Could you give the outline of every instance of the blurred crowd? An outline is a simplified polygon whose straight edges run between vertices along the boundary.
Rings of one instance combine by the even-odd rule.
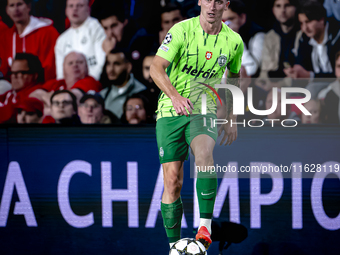
[[[50,123],[75,125],[86,124],[132,124],[155,123],[158,98],[160,91],[150,76],[150,66],[156,53],[169,29],[175,24],[189,18],[199,15],[200,9],[197,4],[198,0],[62,0],[1,0],[0,27],[0,123]],[[241,89],[246,96],[251,88],[252,107],[259,110],[271,109],[274,96],[278,98],[278,108],[265,118],[257,116],[250,112],[247,99],[245,102],[245,116],[238,116],[238,121],[257,119],[292,119],[304,124],[330,123],[340,124],[340,1],[336,0],[231,0],[229,8],[223,15],[223,22],[236,32],[240,34],[244,42],[241,72]],[[312,99],[303,106],[313,115],[309,116],[304,115],[299,108],[288,105],[285,116],[281,114],[281,87],[301,87],[309,89]],[[305,96],[296,93],[287,95],[291,98],[301,98]],[[224,107],[218,106],[218,116],[223,116]]]

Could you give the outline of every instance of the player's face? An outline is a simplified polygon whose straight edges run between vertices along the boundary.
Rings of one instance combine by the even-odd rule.
[[[145,80],[146,80],[150,83],[154,82],[153,81],[150,75],[150,67],[154,58],[154,56],[146,56],[143,61],[143,76]]]
[[[339,56],[336,61],[335,64],[335,74],[339,81],[340,79],[340,56]]]
[[[51,116],[57,121],[64,118],[71,118],[75,113],[72,103],[72,97],[67,93],[61,93],[59,94],[54,96],[52,100],[51,111]]]
[[[37,75],[35,74],[30,73],[27,61],[25,60],[15,60],[12,65],[11,70],[11,80],[12,88],[17,91],[30,85],[34,83],[35,83],[34,75],[35,76]]]
[[[116,53],[114,54],[109,54],[107,55],[106,68],[107,75],[109,80],[111,81],[115,81],[119,80],[118,84],[115,85],[120,85],[127,80],[131,71],[131,65],[130,63],[125,61],[124,54],[122,53]]]
[[[305,124],[315,124],[319,123],[320,110],[319,107],[318,103],[314,100],[312,100],[303,105],[312,115],[306,115],[302,114],[302,123]]]
[[[17,123],[21,124],[28,123],[41,123],[41,119],[36,112],[27,112],[21,109],[19,109],[17,116]]]
[[[78,110],[78,114],[82,123],[85,124],[90,124],[99,123],[103,116],[103,110],[101,105],[97,103],[97,101],[95,99],[89,98],[84,103],[79,105]]]
[[[30,16],[29,13],[31,9],[30,5],[28,5],[22,0],[8,0],[7,2],[6,11],[8,15],[14,23],[24,23],[28,21]]]
[[[296,11],[296,7],[290,4],[289,0],[276,0],[275,2],[272,10],[275,17],[281,24],[285,24],[293,19],[294,19]]]
[[[324,19],[318,20],[320,21],[314,20],[309,20],[305,14],[299,14],[298,16],[302,32],[304,32],[309,38],[313,38],[320,37],[320,36],[324,31],[324,27],[325,27],[324,23]]]
[[[129,99],[126,106],[126,120],[127,120],[129,124],[137,124],[141,122],[146,120],[146,114],[143,102],[140,98],[131,98],[133,99]]]
[[[75,27],[79,27],[87,18],[90,14],[90,9],[88,4],[88,0],[67,0],[65,14],[66,12],[66,16],[70,19],[71,26]]]
[[[101,24],[105,31],[106,35],[109,39],[114,38],[118,41],[116,42],[121,42],[123,36],[123,32],[124,28],[127,23],[127,21],[123,23],[118,20],[116,16],[111,16],[107,18],[102,20],[101,19]]]
[[[78,80],[82,79],[86,77],[88,73],[86,60],[85,57],[81,54],[73,52],[71,52],[65,57],[64,62],[64,76],[66,80],[70,78],[74,80]]]
[[[234,31],[237,32],[239,32],[240,28],[245,24],[246,20],[246,15],[244,14],[238,15],[235,11],[234,13],[231,9],[227,9],[223,14],[223,20],[228,21],[230,22],[228,26]]]
[[[198,5],[201,6],[201,14],[206,21],[211,24],[218,22],[221,22],[223,13],[227,8],[230,2],[226,0],[199,0]]]
[[[174,10],[174,11],[162,13],[161,16],[161,24],[162,30],[167,32],[173,25],[183,20],[183,18],[180,12],[180,10]]]

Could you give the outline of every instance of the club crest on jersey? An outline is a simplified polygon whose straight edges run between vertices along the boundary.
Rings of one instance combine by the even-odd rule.
[[[172,34],[171,33],[167,33],[167,35],[166,35],[164,40],[163,43],[164,44],[169,44],[171,42],[172,38]]]
[[[211,59],[213,54],[212,53],[212,52],[207,51],[205,57],[208,61],[209,60]]]
[[[218,58],[218,63],[220,67],[223,67],[227,62],[227,56],[223,54],[219,57]]]
[[[161,146],[159,153],[159,154],[162,158],[164,155],[164,151],[162,147]]]

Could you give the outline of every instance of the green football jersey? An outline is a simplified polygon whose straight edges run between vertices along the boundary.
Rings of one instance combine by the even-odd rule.
[[[201,95],[206,93],[207,113],[216,113],[216,95],[208,87],[201,84],[207,84],[214,88],[214,84],[219,84],[226,68],[234,73],[238,73],[241,67],[241,60],[243,52],[243,42],[240,36],[223,23],[221,31],[216,35],[207,34],[200,25],[199,16],[181,22],[174,25],[167,34],[162,44],[157,51],[157,55],[171,62],[166,71],[172,84],[181,96],[188,98],[194,105],[194,114],[201,114]],[[179,116],[174,109],[170,98],[163,92],[159,97],[157,113],[157,119],[164,117]]]

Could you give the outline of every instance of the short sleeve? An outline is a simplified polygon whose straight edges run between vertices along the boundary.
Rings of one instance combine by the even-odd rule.
[[[232,59],[231,60],[228,65],[228,69],[233,73],[239,73],[240,69],[241,69],[242,59],[242,58],[244,47],[242,39],[241,38],[239,42],[236,46],[235,53]]]
[[[184,42],[184,31],[180,23],[178,23],[175,25],[169,30],[162,43],[158,50],[156,55],[161,57],[165,59],[170,62],[172,62]]]

